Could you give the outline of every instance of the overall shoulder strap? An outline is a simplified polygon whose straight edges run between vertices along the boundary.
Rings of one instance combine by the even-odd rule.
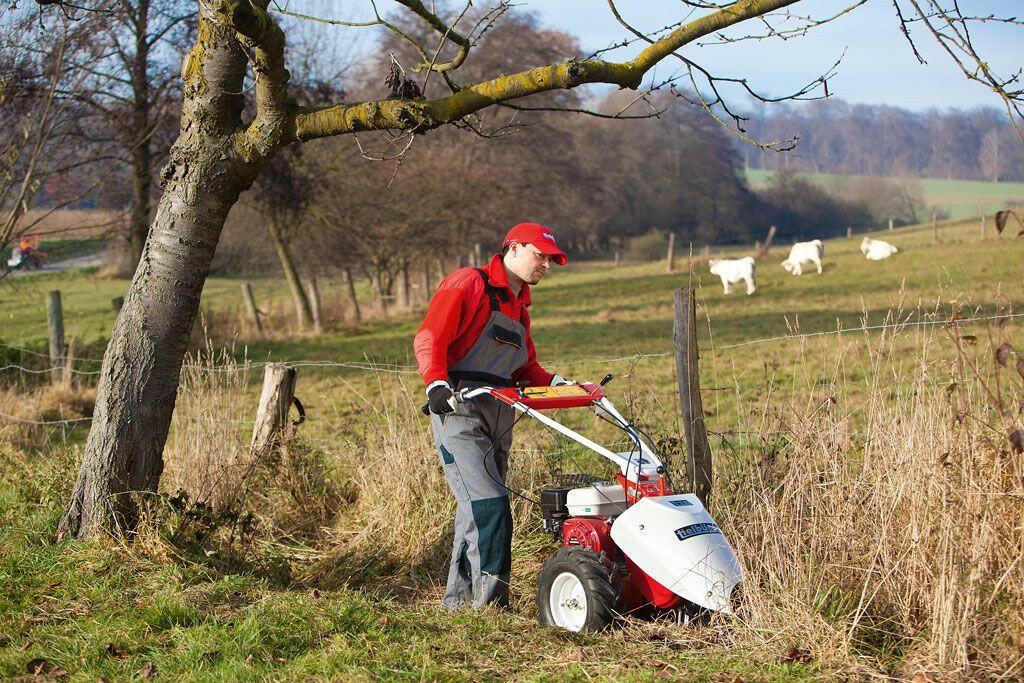
[[[504,294],[501,289],[492,285],[487,275],[486,271],[482,268],[473,268],[483,280],[485,291],[489,299],[492,312],[500,311],[500,305],[499,300],[504,300]]]

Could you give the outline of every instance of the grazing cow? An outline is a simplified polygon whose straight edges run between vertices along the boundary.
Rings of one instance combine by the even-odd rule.
[[[802,274],[802,264],[808,262],[814,263],[817,267],[818,274],[822,273],[822,259],[824,252],[823,242],[819,239],[808,242],[799,242],[794,244],[786,260],[781,263],[783,268],[792,274],[798,276]]]
[[[730,285],[738,283],[742,281],[746,283],[747,294],[751,295],[756,289],[755,280],[755,259],[749,256],[739,259],[732,260],[722,259],[711,259],[708,263],[711,273],[720,277],[723,284],[725,294],[730,294]]]
[[[876,240],[868,237],[864,237],[860,246],[860,250],[868,260],[881,260],[889,257],[898,251],[895,246],[882,240]]]

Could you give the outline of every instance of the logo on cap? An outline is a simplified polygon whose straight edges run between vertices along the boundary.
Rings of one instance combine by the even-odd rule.
[[[553,234],[549,233],[543,233],[543,237],[553,242],[555,241],[555,238]]]

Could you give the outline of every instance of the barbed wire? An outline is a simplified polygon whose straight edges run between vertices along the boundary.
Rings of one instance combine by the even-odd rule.
[[[879,324],[802,333],[792,333],[748,340],[726,345],[713,345],[699,350],[704,353],[712,353],[768,343],[883,330],[901,330],[914,327],[930,327],[959,324],[1017,319],[1024,317],[1024,313],[1009,313],[997,315],[972,317],[953,320],[921,320]],[[341,368],[369,372],[378,372],[403,375],[419,375],[418,365],[391,362],[314,360],[244,362],[215,365],[201,365],[197,369],[203,372],[215,373],[264,368],[269,365],[283,364],[298,368]],[[589,356],[545,361],[546,365],[556,367],[584,363],[594,363],[603,364],[673,356],[673,352],[639,353],[616,356]],[[0,367],[0,371],[14,369],[33,374],[45,374],[58,368],[30,369],[15,363]],[[17,350],[35,356],[49,359],[49,355],[0,342],[0,346]],[[79,375],[99,375],[101,370],[80,370],[73,368],[64,369]],[[73,362],[102,362],[102,360],[74,357]]]
[[[28,374],[44,374],[49,373],[55,370],[61,370],[75,374],[84,375],[94,375],[101,374],[101,370],[92,371],[80,370],[70,367],[64,367],[62,368],[54,366],[42,369],[35,369],[27,368],[23,366],[15,364],[0,366],[0,372],[11,369],[15,369]]]
[[[72,418],[56,420],[32,420],[15,416],[0,412],[0,418],[13,422],[34,425],[49,425],[68,424],[86,421],[90,421],[94,418],[90,417]]]
[[[782,340],[790,340],[869,331],[875,331],[887,329],[901,329],[918,326],[936,326],[1011,319],[1024,317],[1024,313],[965,318],[954,320],[930,320],[907,321],[899,323],[888,323],[825,331],[806,333],[790,334],[745,341],[733,344],[721,346],[715,346],[703,350],[721,351]]]

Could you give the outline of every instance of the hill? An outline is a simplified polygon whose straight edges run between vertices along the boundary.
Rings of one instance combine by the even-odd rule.
[[[1024,182],[998,182],[967,180],[953,180],[934,178],[908,179],[919,183],[923,189],[925,204],[946,213],[950,219],[963,219],[976,217],[983,213],[990,214],[1014,204],[1019,205],[1024,203]],[[773,171],[758,169],[747,169],[744,174],[752,187],[756,189],[764,186],[773,175]],[[807,173],[802,175],[826,187],[838,180],[857,177],[837,174]]]

